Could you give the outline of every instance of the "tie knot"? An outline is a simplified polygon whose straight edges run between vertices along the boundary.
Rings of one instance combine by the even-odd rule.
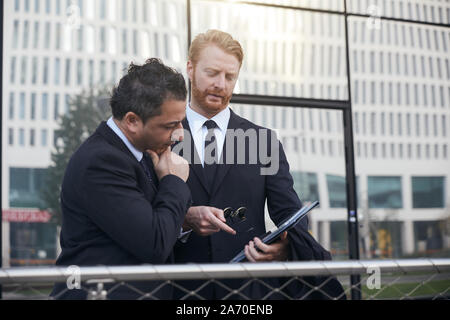
[[[206,122],[205,120],[204,127],[205,125],[208,130],[211,129],[217,128],[217,125],[215,121],[213,120],[207,120]]]

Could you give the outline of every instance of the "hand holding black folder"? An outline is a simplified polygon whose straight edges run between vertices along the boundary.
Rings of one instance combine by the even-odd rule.
[[[319,201],[315,201],[309,205],[303,207],[298,211],[285,220],[277,226],[277,229],[273,231],[270,231],[259,237],[263,243],[268,244],[273,242],[278,239],[281,234],[289,229],[294,227],[301,219],[307,215],[307,213],[317,206],[319,205]],[[231,263],[236,262],[241,262],[246,258],[244,250],[242,250],[230,261]]]

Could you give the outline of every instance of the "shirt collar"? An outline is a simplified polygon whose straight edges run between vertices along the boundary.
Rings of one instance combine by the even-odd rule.
[[[121,130],[114,121],[112,116],[110,117],[107,122],[106,124],[113,130],[124,143],[128,148],[133,155],[137,160],[139,162],[140,162],[143,156],[143,152],[140,151],[135,148],[127,138]]]
[[[186,117],[192,132],[197,132],[202,129],[203,124],[209,119],[205,117],[192,109],[189,103],[186,108]],[[230,110],[228,105],[226,108],[210,119],[215,121],[219,129],[224,133],[225,133],[227,129],[230,116]]]

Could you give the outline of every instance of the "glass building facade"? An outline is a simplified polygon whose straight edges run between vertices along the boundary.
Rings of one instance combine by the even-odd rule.
[[[361,256],[366,258],[420,255],[448,255],[450,244],[449,218],[450,68],[449,48],[450,44],[450,2],[434,0],[347,0],[348,20],[348,47],[345,36],[344,0],[308,0],[254,1],[250,3],[190,0],[191,37],[212,28],[227,31],[242,43],[245,55],[235,93],[277,97],[303,98],[330,102],[351,100],[356,174]],[[3,59],[4,81],[3,87],[2,160],[2,209],[22,207],[40,208],[42,204],[39,191],[55,145],[59,118],[69,110],[71,97],[85,90],[101,87],[113,88],[131,62],[141,63],[150,57],[157,57],[185,74],[188,44],[187,23],[187,1],[180,0],[4,0]],[[275,129],[288,157],[296,191],[303,202],[319,200],[321,206],[310,215],[311,233],[338,258],[348,258],[346,172],[343,116],[341,111],[329,108],[231,104],[235,112],[260,125]],[[56,236],[46,236],[52,232],[37,224],[24,224],[23,230],[13,223],[3,222],[4,234],[9,233],[9,243],[2,242],[3,266],[26,255],[46,261],[57,255],[49,252],[57,249]],[[37,255],[12,253],[13,247],[45,247]],[[395,18],[400,20],[386,20],[379,17]]]

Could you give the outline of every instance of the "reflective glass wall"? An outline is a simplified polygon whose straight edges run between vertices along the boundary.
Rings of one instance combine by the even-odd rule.
[[[334,101],[352,100],[361,258],[428,256],[448,256],[450,244],[449,132],[450,124],[450,30],[438,24],[450,24],[450,5],[447,1],[347,0],[351,98],[348,94],[344,1],[330,0],[254,1],[252,5],[233,2],[191,0],[191,37],[212,27],[232,33],[243,45],[245,56],[235,93],[263,96],[317,99],[332,108]],[[47,169],[53,162],[51,155],[57,150],[60,119],[75,109],[78,95],[91,99],[93,111],[104,110],[105,95],[117,82],[131,62],[141,63],[150,57],[157,57],[185,74],[188,43],[187,2],[183,0],[4,0],[2,122],[2,211],[27,209],[44,210],[42,190],[49,188]],[[258,124],[276,129],[288,157],[297,193],[303,202],[318,200],[322,203],[311,215],[310,232],[338,259],[348,259],[347,205],[343,117],[340,110],[312,108],[307,103],[302,107],[248,104],[231,106],[239,114]],[[25,223],[5,212],[2,224],[2,265],[39,263],[47,264],[57,250],[57,221]],[[23,247],[35,248],[35,255],[21,253]],[[52,229],[44,231],[38,224],[50,224]]]

